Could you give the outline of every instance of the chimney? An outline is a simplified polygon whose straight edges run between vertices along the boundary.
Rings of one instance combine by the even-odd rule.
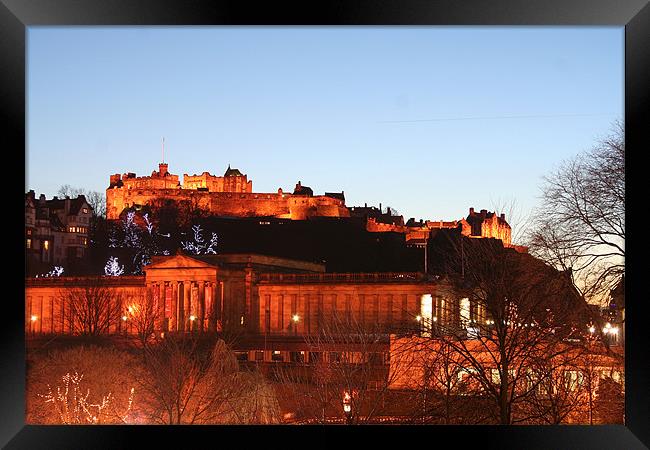
[[[481,215],[485,216],[487,214],[487,210],[483,209],[480,211]]]
[[[505,221],[505,213],[502,213],[500,217],[501,217],[501,219]]]
[[[382,206],[380,202],[379,204],[379,211],[381,214],[382,210]]]
[[[470,215],[474,214],[474,208],[472,207],[469,208],[469,213]]]

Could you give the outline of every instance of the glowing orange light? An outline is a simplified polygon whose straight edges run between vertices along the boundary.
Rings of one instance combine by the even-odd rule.
[[[38,316],[34,315],[32,315],[30,319],[31,319],[32,322],[35,322],[38,318]]]
[[[419,315],[415,317],[416,321],[420,322],[422,319],[423,318]]]
[[[122,320],[125,321],[127,320],[127,316],[125,314],[123,317],[122,315]]]
[[[300,316],[296,314],[292,316],[292,318],[293,322],[298,322],[300,320]]]
[[[189,320],[191,321],[193,321],[197,318],[193,315],[190,315]]]

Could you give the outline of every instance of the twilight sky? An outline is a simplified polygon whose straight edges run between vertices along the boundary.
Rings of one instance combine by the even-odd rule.
[[[165,158],[171,172],[180,175],[207,172],[221,176],[229,164],[247,174],[255,192],[291,191],[298,179],[318,193],[345,191],[346,205],[380,204],[395,208],[407,218],[456,220],[466,215],[469,207],[488,209],[514,200],[522,216],[537,204],[541,178],[565,159],[591,147],[597,139],[608,133],[614,120],[622,120],[624,107],[624,27],[70,27],[29,27],[27,32],[28,84],[26,187],[51,198],[62,184],[105,192],[110,174],[128,172],[149,176],[161,159],[161,137],[165,136]]]

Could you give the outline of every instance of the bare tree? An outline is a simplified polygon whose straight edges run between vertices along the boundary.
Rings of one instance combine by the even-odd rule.
[[[93,217],[105,217],[106,211],[106,202],[105,195],[96,191],[91,191],[86,189],[74,187],[65,183],[58,189],[57,194],[61,196],[67,196],[71,198],[75,198],[82,194],[88,203],[93,208]]]
[[[274,413],[272,400],[257,404],[251,403],[251,390],[264,391],[265,399],[270,394],[263,384],[239,371],[237,361],[233,353],[223,341],[219,340],[206,355],[201,348],[197,339],[168,336],[145,348],[143,363],[146,370],[145,375],[138,380],[144,395],[148,422],[162,424],[207,424],[230,423],[250,423],[255,420],[268,420]],[[262,401],[262,397],[252,399]]]
[[[41,352],[28,353],[28,359],[25,396],[26,404],[26,422],[32,424],[119,424],[136,422],[138,397],[136,389],[135,376],[139,369],[135,360],[129,353],[112,348],[89,346],[81,346],[69,349],[52,351],[49,355]]]
[[[603,424],[624,424],[624,391],[621,381],[616,381],[611,377],[605,377],[600,379],[597,391],[597,396],[594,402],[594,409],[597,422]]]
[[[308,346],[310,357],[305,363],[304,372],[288,366],[278,370],[276,376],[283,385],[292,387],[291,395],[297,415],[303,421],[325,423],[333,420],[346,420],[349,424],[371,423],[387,412],[390,406],[386,399],[389,394],[389,387],[399,371],[395,365],[388,371],[388,363],[385,359],[385,348],[389,338],[378,326],[373,328],[359,322],[352,317],[341,317],[334,313],[327,320],[322,320],[319,334],[305,336],[305,342]],[[343,400],[347,393],[349,397],[350,410],[345,412]]]
[[[275,391],[270,383],[264,378],[262,374],[256,371],[243,371],[237,373],[234,378],[233,383],[239,386],[238,395],[233,397],[229,402],[223,404],[221,411],[221,423],[242,424],[277,424],[281,422],[279,402]]]
[[[93,217],[100,217],[104,218],[106,215],[106,200],[105,195],[96,191],[86,191],[84,194],[86,199],[89,204],[93,209]]]
[[[64,197],[67,196],[71,198],[76,197],[80,195],[83,195],[85,191],[84,189],[74,187],[68,184],[67,184],[60,186],[59,190],[58,188],[57,194]]]
[[[624,126],[617,122],[611,135],[603,139],[590,150],[564,162],[556,171],[545,178],[542,190],[542,206],[535,212],[528,243],[532,253],[564,271],[571,270],[575,285],[589,298],[598,298],[613,288],[624,272],[625,244],[625,147]]]
[[[436,235],[436,257],[440,262],[438,268],[447,277],[441,279],[441,286],[446,283],[449,287],[447,291],[440,289],[441,302],[432,309],[432,317],[424,321],[423,328],[430,339],[439,340],[449,345],[460,358],[459,362],[469,373],[469,377],[479,383],[485,394],[492,399],[497,410],[499,423],[506,424],[524,422],[528,418],[519,414],[518,406],[536,385],[527,382],[527,369],[540,361],[545,361],[551,371],[558,356],[570,350],[569,340],[585,329],[587,306],[572,286],[566,275],[546,265],[527,254],[521,254],[503,247],[498,240],[470,239],[451,231]]]
[[[590,404],[590,379],[581,365],[583,358],[582,352],[578,348],[577,351],[568,352],[558,356],[559,361],[539,361],[528,368],[529,383],[537,385],[524,399],[523,409],[528,413],[529,423],[538,424],[559,424],[577,421],[583,423],[589,423],[588,413]]]
[[[530,211],[523,211],[514,197],[509,199],[498,199],[492,203],[494,211],[497,216],[504,214],[511,228],[511,243],[516,244],[524,242],[527,236],[528,230],[531,220],[531,215]]]
[[[56,387],[55,391],[48,385],[48,392],[42,396],[45,402],[52,404],[62,424],[74,425],[112,423],[110,415],[107,420],[107,411],[112,405],[112,398],[110,393],[102,398],[98,403],[93,403],[89,400],[90,394],[90,388],[83,392],[81,385],[84,376],[75,372],[74,374],[66,373],[62,378],[62,385]],[[121,423],[126,423],[126,418],[131,410],[134,388],[131,388],[131,394],[126,410],[122,413],[118,415]]]
[[[75,334],[90,336],[97,336],[110,333],[116,329],[123,314],[122,299],[120,294],[101,277],[85,278],[83,286],[67,287],[59,291],[59,301],[63,303],[65,310],[65,315],[64,319],[68,329]]]
[[[453,347],[443,340],[435,339],[422,339],[415,345],[410,337],[396,337],[391,341],[391,370],[394,363],[402,368],[402,378],[408,379],[409,387],[419,394],[412,405],[411,413],[415,423],[470,424],[485,423],[492,415],[486,409],[486,402],[482,388],[471,377],[471,373],[463,365],[463,359]],[[408,364],[403,359],[410,359]]]
[[[162,318],[162,312],[155,298],[147,293],[142,294],[144,295],[136,296],[130,304],[126,305],[126,310],[122,318],[135,330],[138,340],[143,348],[147,347],[155,338],[154,332],[156,327],[160,322]]]

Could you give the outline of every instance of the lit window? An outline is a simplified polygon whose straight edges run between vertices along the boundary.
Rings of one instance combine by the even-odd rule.
[[[88,213],[88,209],[86,208],[84,208],[82,209],[83,213],[87,214]]]
[[[26,241],[26,248],[31,249],[32,247],[32,243],[31,239],[28,238]]]
[[[45,240],[44,242],[43,240],[43,247],[45,251],[48,251],[49,249],[49,241]]]

